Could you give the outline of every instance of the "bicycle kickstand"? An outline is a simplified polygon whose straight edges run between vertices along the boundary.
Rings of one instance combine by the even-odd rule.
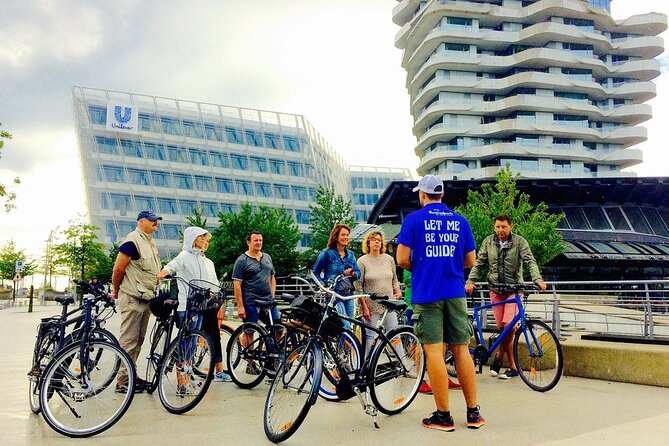
[[[378,410],[373,404],[369,402],[369,398],[367,390],[365,391],[363,396],[363,394],[358,387],[354,387],[354,391],[358,397],[361,403],[366,414],[372,417],[373,423],[375,428],[379,429],[380,427],[377,422],[376,418],[378,414]]]

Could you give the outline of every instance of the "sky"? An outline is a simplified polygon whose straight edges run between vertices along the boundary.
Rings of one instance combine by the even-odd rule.
[[[412,151],[415,144],[405,82],[406,73],[400,65],[401,51],[393,46],[399,27],[392,22],[394,0],[230,0],[215,2],[203,0],[146,2],[138,0],[97,1],[85,0],[3,0],[0,17],[0,128],[13,134],[0,153],[0,182],[7,184],[17,175],[23,183],[13,188],[17,195],[16,209],[7,214],[0,212],[0,246],[12,240],[34,260],[43,252],[50,232],[61,230],[84,211],[84,195],[74,127],[71,86],[82,86],[304,115],[348,164],[410,168],[414,173],[419,161]],[[656,80],[658,97],[648,102],[653,108],[653,119],[643,124],[648,130],[649,140],[636,147],[643,150],[644,162],[630,170],[641,176],[666,176],[669,157],[666,153],[661,126],[669,121],[669,57],[662,55],[663,72]],[[651,11],[669,14],[668,0],[613,0],[611,13],[616,20]]]

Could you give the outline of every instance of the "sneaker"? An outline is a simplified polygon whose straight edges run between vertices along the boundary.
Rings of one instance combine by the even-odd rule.
[[[418,390],[420,394],[421,393],[430,395],[434,392],[433,391],[431,387],[427,382],[423,380],[420,385]]]
[[[232,380],[230,376],[226,373],[223,371],[219,372],[215,372],[213,380],[215,382],[231,382]]]
[[[467,409],[467,427],[471,429],[477,429],[481,427],[485,424],[485,420],[480,414],[478,405],[474,410]]]
[[[246,368],[246,374],[251,375],[257,376],[260,375],[261,371],[262,371],[260,367],[257,363],[253,362],[254,363],[249,363]]]
[[[459,383],[452,381],[449,377],[449,386],[448,384],[449,390],[461,390],[461,386],[462,387]]]
[[[502,361],[498,359],[495,358],[491,366],[490,367],[490,375],[493,376],[498,376],[499,373],[502,365]]]
[[[422,420],[422,425],[428,428],[440,430],[447,432],[451,432],[455,430],[454,421],[452,417],[453,416],[443,417],[436,411],[431,414],[431,416]]]
[[[503,373],[499,375],[499,378],[502,379],[507,379],[505,380],[511,379],[518,376],[518,372],[514,369],[510,369],[510,368]]]
[[[116,394],[117,393],[124,394],[128,392],[128,388],[127,385],[117,385],[115,389]],[[136,394],[144,392],[144,388],[135,386],[134,389],[134,393]]]

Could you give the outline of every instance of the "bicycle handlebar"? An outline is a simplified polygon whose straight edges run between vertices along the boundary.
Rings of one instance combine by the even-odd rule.
[[[320,290],[338,299],[345,301],[356,299],[358,298],[371,297],[371,294],[355,294],[344,296],[338,293],[332,289],[335,285],[345,277],[347,277],[342,274],[336,276],[330,288],[324,286],[321,282],[319,278],[310,270],[310,275]]]

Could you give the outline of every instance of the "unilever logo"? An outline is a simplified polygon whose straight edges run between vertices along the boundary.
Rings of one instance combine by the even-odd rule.
[[[125,125],[127,123],[131,120],[132,116],[132,109],[129,107],[122,107],[118,105],[114,105],[114,115],[116,122],[112,122],[112,127],[118,129],[129,130],[133,130],[133,127]]]

